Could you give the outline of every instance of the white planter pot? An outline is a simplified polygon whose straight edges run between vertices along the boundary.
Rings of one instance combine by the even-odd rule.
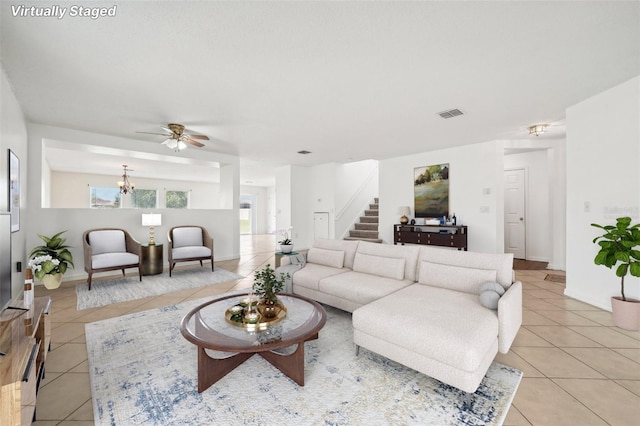
[[[640,330],[640,300],[629,298],[627,296],[626,301],[623,301],[621,297],[612,297],[611,299],[614,324],[618,327],[627,330]]]
[[[282,253],[291,253],[293,250],[293,245],[280,245],[280,249]]]

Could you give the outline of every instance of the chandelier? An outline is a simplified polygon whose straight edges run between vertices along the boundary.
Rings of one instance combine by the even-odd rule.
[[[546,131],[546,130],[549,125],[547,124],[538,124],[528,127],[529,133],[529,135],[533,135],[538,136]]]
[[[129,176],[127,175],[127,171],[134,171],[132,170],[127,168],[128,166],[127,165],[123,165],[124,172],[122,176],[122,180],[118,180],[118,185],[121,194],[126,194],[130,192],[133,192],[135,187],[135,183],[129,181]]]

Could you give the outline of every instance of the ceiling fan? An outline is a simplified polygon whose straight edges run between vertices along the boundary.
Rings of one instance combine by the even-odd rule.
[[[204,145],[195,139],[204,140],[210,140],[206,135],[197,134],[190,130],[186,129],[184,125],[172,123],[168,123],[167,127],[161,126],[161,127],[166,133],[136,132],[137,133],[158,135],[165,136],[167,139],[161,143],[174,151],[178,152],[182,149],[187,148],[187,144],[197,147],[203,147]]]

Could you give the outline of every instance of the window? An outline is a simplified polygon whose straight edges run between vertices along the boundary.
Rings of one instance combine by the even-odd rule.
[[[134,208],[148,209],[153,208],[157,208],[157,191],[148,189],[135,189],[131,195],[131,206]]]
[[[166,191],[166,208],[188,209],[189,205],[189,191]]]
[[[121,196],[119,188],[113,187],[89,187],[90,191],[90,208],[121,208]]]

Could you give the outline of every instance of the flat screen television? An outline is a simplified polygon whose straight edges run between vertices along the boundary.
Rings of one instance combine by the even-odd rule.
[[[12,287],[11,264],[11,219],[9,213],[0,213],[0,312],[4,311],[11,302],[12,300]]]

